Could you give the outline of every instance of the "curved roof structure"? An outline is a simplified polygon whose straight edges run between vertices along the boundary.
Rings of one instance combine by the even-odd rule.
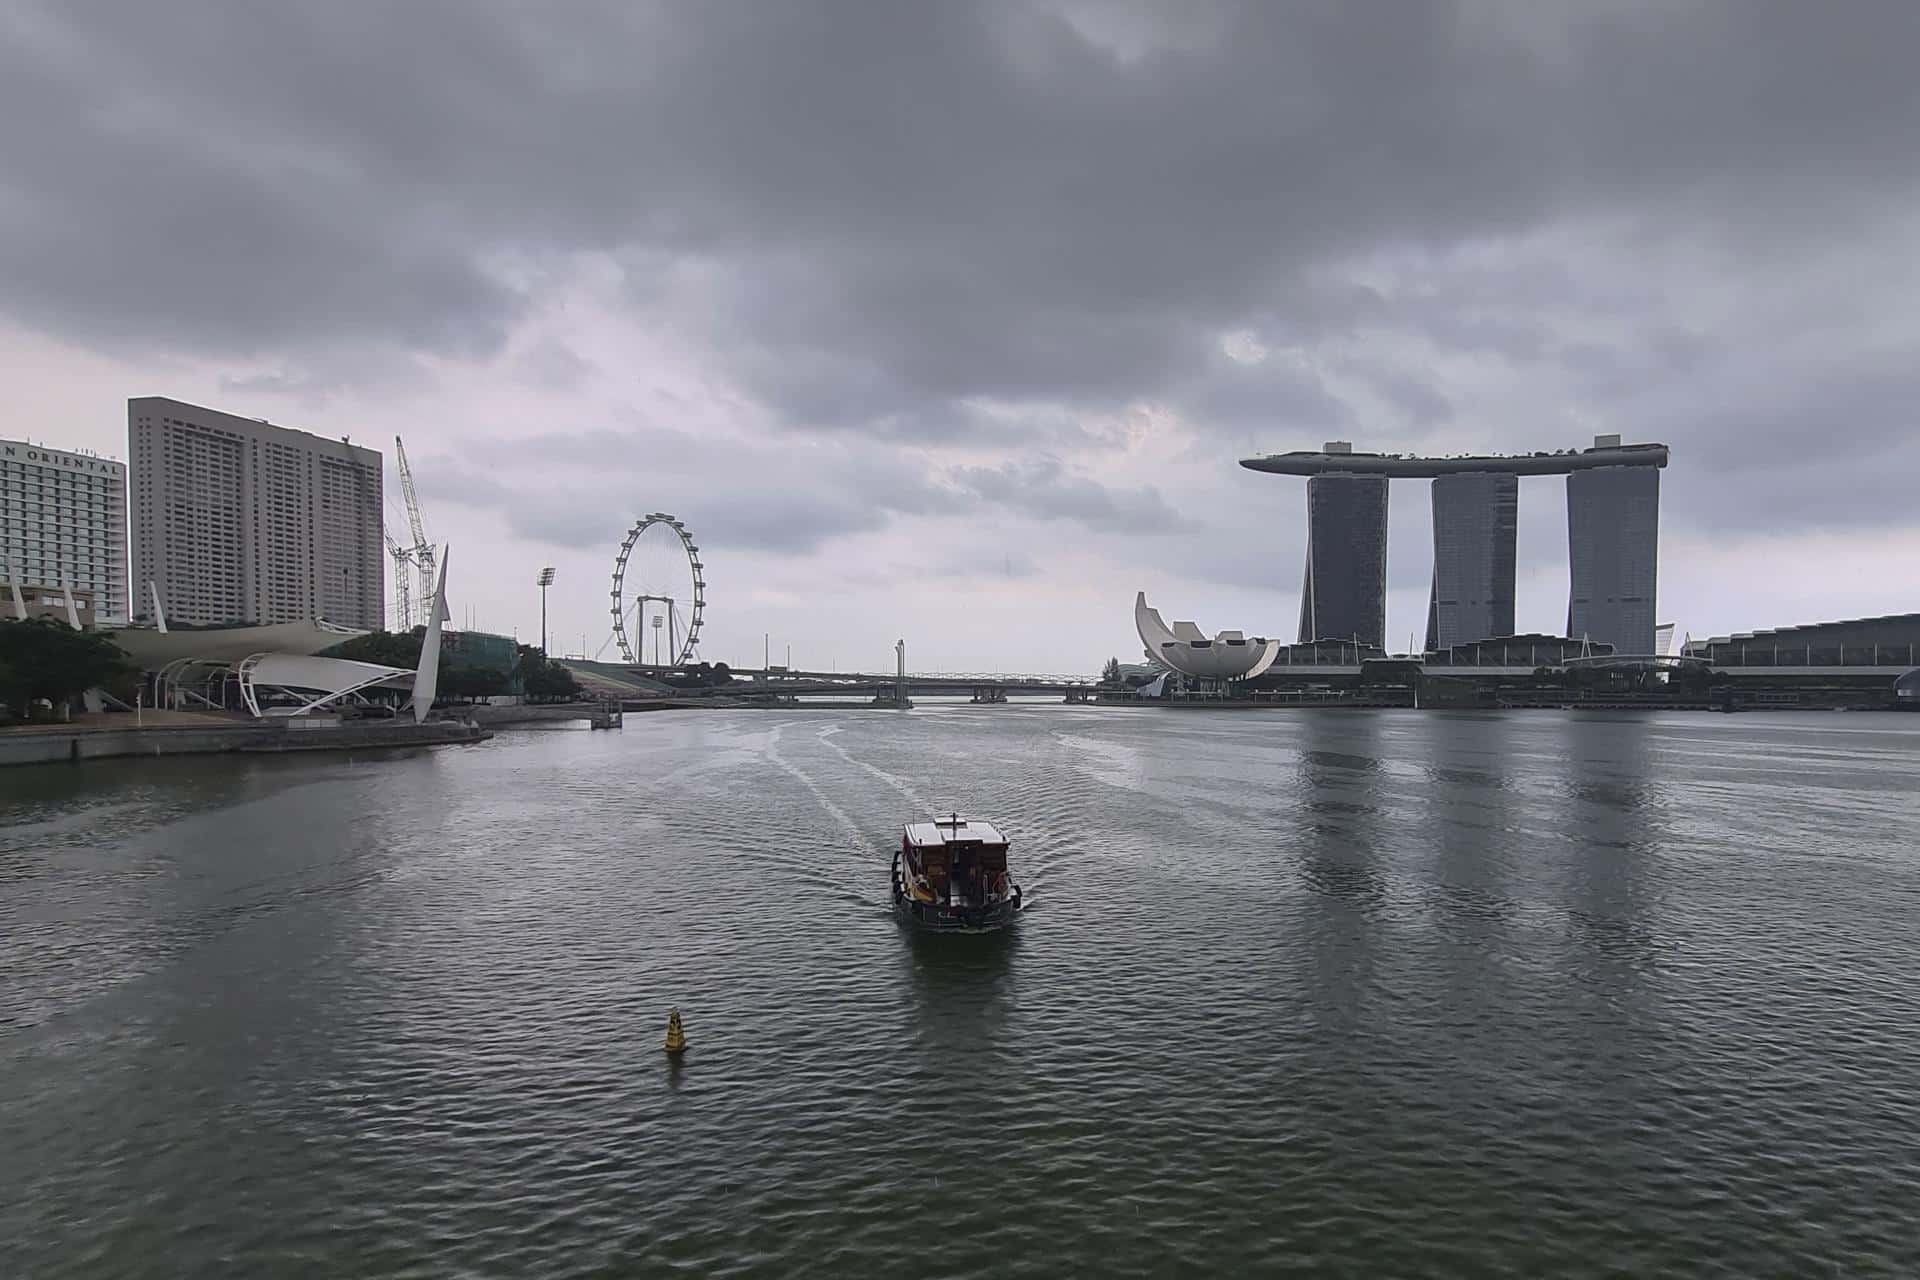
[[[1209,640],[1193,622],[1177,621],[1169,629],[1157,610],[1148,605],[1144,592],[1138,592],[1135,606],[1136,628],[1147,651],[1175,670],[1193,677],[1207,679],[1242,679],[1260,675],[1271,665],[1281,649],[1281,642],[1257,637],[1248,638],[1238,631],[1222,631]]]
[[[324,622],[294,622],[233,628],[160,630],[149,628],[128,628],[109,633],[111,639],[144,669],[151,671],[181,660],[229,663],[263,652],[311,655],[368,632]]]
[[[252,654],[235,666],[244,701],[255,717],[303,715],[365,689],[381,686],[410,687],[418,674],[412,670],[349,660],[277,652]],[[266,689],[294,695],[298,700],[291,705],[278,707],[262,703],[260,693]]]
[[[237,682],[245,709],[255,716],[302,716],[367,689],[411,687],[415,722],[427,719],[437,691],[443,623],[447,616],[445,586],[450,547],[440,547],[432,562],[438,569],[417,671],[319,655],[322,651],[368,632],[320,620],[206,629],[127,628],[109,633],[113,641],[151,676],[156,707],[173,705],[184,697],[224,710],[224,691],[217,703],[204,691],[207,679],[216,680],[224,690],[229,675]],[[195,691],[188,673],[199,673],[203,689]]]
[[[1428,478],[1461,473],[1499,473],[1519,475],[1557,475],[1608,467],[1666,467],[1669,449],[1662,443],[1599,447],[1577,451],[1515,455],[1472,455],[1449,457],[1346,452],[1337,450],[1299,451],[1259,456],[1239,461],[1242,468],[1267,473],[1307,476],[1334,473],[1382,475],[1392,478]]]

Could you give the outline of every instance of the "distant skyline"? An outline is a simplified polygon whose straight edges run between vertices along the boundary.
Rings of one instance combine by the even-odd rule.
[[[613,551],[635,516],[662,509],[688,521],[708,567],[706,658],[758,662],[764,631],[801,665],[888,669],[896,636],[916,668],[1093,671],[1109,653],[1134,660],[1133,593],[1199,626],[1290,638],[1299,615],[1306,481],[1248,473],[1237,459],[1351,439],[1358,450],[1525,451],[1587,446],[1597,432],[1672,446],[1662,484],[1659,618],[1697,636],[1918,609],[1920,229],[1911,139],[1920,131],[1920,7],[1909,3],[1269,3],[681,4],[154,5],[26,0],[0,10],[0,355],[12,395],[0,435],[127,457],[126,400],[163,395],[379,449],[405,436],[433,537],[456,546],[448,593],[455,618],[537,639],[542,565],[559,569],[547,601],[556,651],[601,645]],[[1559,632],[1568,602],[1564,482],[1520,481],[1516,628]],[[1391,492],[1387,644],[1424,639],[1433,554],[1426,484]]]

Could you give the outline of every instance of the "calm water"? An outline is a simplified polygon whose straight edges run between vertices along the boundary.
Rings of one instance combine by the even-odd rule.
[[[507,732],[488,745],[383,759],[134,761],[0,772],[0,1268],[10,1275],[1020,1274],[1316,1271],[1323,1274],[1915,1274],[1920,1261],[1920,715],[1213,714],[1018,707],[631,715],[623,732]],[[887,912],[887,862],[901,820],[953,807],[1001,822],[1034,905],[1011,936],[928,940],[903,933]],[[658,1051],[667,1007],[679,1005],[694,1047],[676,1072]]]

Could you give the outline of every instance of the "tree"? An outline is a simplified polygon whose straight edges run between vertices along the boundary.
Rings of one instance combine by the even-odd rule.
[[[472,700],[504,693],[509,683],[507,675],[498,671],[462,664],[451,664],[440,672],[437,687],[438,696],[448,699]]]
[[[324,651],[325,656],[372,663],[405,669],[417,669],[424,640],[426,627],[417,627],[408,632],[375,631],[347,640]]]
[[[583,691],[572,672],[557,664],[547,663],[526,678],[525,689],[530,697],[552,700],[560,700],[576,697]]]
[[[530,698],[552,700],[564,699],[578,696],[583,691],[571,671],[550,659],[535,646],[521,645],[519,651],[516,672],[522,691]]]
[[[1117,657],[1110,657],[1106,662],[1102,671],[1100,683],[1105,685],[1116,686],[1122,683],[1122,674],[1121,665]]]
[[[77,631],[55,618],[38,618],[0,621],[0,699],[14,718],[26,719],[33,703],[44,698],[58,709],[89,688],[120,683],[138,672],[126,655],[106,633]]]

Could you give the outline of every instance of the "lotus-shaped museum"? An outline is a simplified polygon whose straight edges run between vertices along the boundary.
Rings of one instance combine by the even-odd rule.
[[[1191,621],[1176,621],[1169,629],[1157,610],[1148,605],[1144,591],[1137,594],[1135,613],[1137,631],[1149,654],[1176,671],[1195,678],[1218,680],[1244,679],[1260,675],[1273,663],[1281,647],[1281,641],[1246,637],[1238,630],[1223,630],[1209,640]]]

